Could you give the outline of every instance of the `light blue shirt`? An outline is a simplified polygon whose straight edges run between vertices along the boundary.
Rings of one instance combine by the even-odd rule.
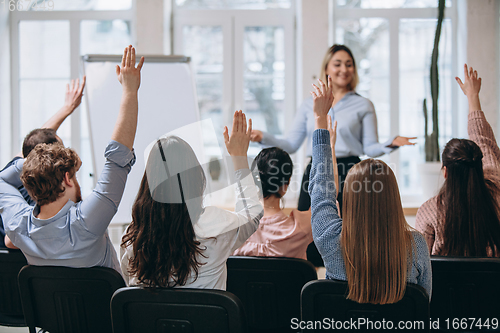
[[[332,116],[332,120],[337,120],[337,138],[335,148],[336,156],[340,158],[345,157],[367,155],[371,157],[377,157],[392,152],[395,148],[386,147],[392,143],[396,135],[383,143],[378,142],[377,120],[375,110],[371,101],[359,95],[356,92],[352,91],[346,94],[334,107],[330,109],[329,115]],[[314,122],[313,101],[312,96],[304,100],[297,113],[290,129],[284,139],[279,139],[268,133],[263,132],[263,138],[261,143],[265,148],[270,147],[279,147],[291,154],[298,150],[307,136],[307,148],[306,152],[307,156],[312,156],[312,135],[315,126]]]
[[[313,156],[310,176],[309,191],[311,198],[311,222],[314,241],[325,264],[327,279],[347,280],[343,255],[340,242],[342,227],[342,220],[338,214],[336,203],[336,193],[333,172],[329,172],[333,167],[329,132],[323,129],[319,129],[313,132]],[[432,291],[432,274],[430,257],[428,247],[423,235],[416,231],[411,231],[414,241],[412,261],[408,263],[408,272],[407,281],[422,286],[427,292],[430,299]]]
[[[106,160],[105,165],[94,191],[83,201],[76,203],[69,200],[61,210],[54,216],[48,219],[38,219],[39,205],[33,207],[27,204],[17,187],[21,185],[20,176],[24,161],[23,159],[18,160],[11,166],[0,173],[0,210],[4,223],[6,233],[16,247],[20,248],[30,265],[48,265],[74,267],[86,267],[99,266],[112,268],[121,273],[120,267],[117,256],[107,232],[107,228],[116,212],[122,196],[127,178],[132,166],[135,162],[135,154],[125,146],[115,141],[111,141],[106,148],[105,154]]]

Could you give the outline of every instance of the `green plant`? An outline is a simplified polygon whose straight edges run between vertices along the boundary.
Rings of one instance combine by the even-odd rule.
[[[435,34],[433,51],[432,52],[430,72],[430,80],[432,103],[432,132],[429,136],[428,131],[429,118],[426,99],[423,100],[423,108],[425,129],[424,133],[425,137],[425,158],[426,162],[440,161],[439,138],[439,127],[438,108],[439,86],[438,58],[439,54],[439,43],[441,34],[442,24],[444,18],[445,4],[445,0],[439,0],[438,9],[438,20]]]

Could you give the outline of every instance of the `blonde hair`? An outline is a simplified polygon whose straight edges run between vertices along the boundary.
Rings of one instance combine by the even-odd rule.
[[[397,302],[403,298],[406,287],[408,271],[408,260],[412,260],[413,238],[411,234],[412,229],[406,222],[403,211],[398,186],[394,174],[387,164],[380,160],[368,159],[356,164],[349,172],[344,183],[343,206],[343,225],[341,235],[341,246],[344,258],[349,291],[347,298],[360,303],[388,304]]]
[[[331,59],[336,52],[340,51],[344,51],[348,53],[352,60],[354,69],[354,72],[352,80],[348,87],[350,91],[354,91],[356,87],[359,82],[359,78],[356,65],[355,60],[350,49],[344,45],[334,44],[327,52],[324,57],[321,68],[320,75],[320,79],[324,82],[326,82],[326,70]]]

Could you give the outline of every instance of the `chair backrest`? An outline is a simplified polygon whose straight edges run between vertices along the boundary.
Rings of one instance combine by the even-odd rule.
[[[300,317],[300,295],[302,288],[307,282],[317,279],[316,269],[309,261],[294,258],[262,257],[230,257],[227,261],[227,291],[232,292],[241,300],[245,308],[249,332],[297,332],[290,327],[290,319]]]
[[[17,277],[19,272],[23,266],[28,265],[25,257],[21,251],[17,250],[0,249],[0,325],[5,326],[22,327],[26,326],[22,309]]]
[[[35,332],[36,326],[52,333],[112,333],[110,309],[110,303],[113,293],[118,289],[125,286],[125,282],[120,274],[111,268],[100,267],[84,268],[73,268],[54,266],[26,266],[19,272],[19,282],[21,298],[26,322],[31,332]]]
[[[312,331],[322,332],[322,329],[351,332],[356,331],[387,331],[395,329],[404,329],[410,331],[429,332],[429,298],[424,288],[413,284],[407,284],[406,291],[403,299],[396,303],[383,305],[375,304],[358,303],[347,299],[348,285],[346,281],[324,280],[308,282],[302,290],[301,299],[301,320],[303,321],[301,329],[306,328],[306,323],[311,323]],[[321,325],[314,326],[316,321],[320,321]]]
[[[113,333],[168,333],[235,333],[246,332],[245,317],[243,307],[240,300],[234,295],[225,291],[217,290],[173,288],[168,289],[162,288],[127,287],[116,291],[111,301],[113,328]]]
[[[448,318],[469,318],[482,319],[483,324],[488,317],[491,325],[492,318],[497,318],[497,325],[500,318],[500,258],[466,258],[431,256],[432,269],[433,291],[431,299],[430,309],[432,318],[440,318],[441,323]],[[479,331],[480,327],[468,326],[473,330]],[[450,322],[448,328],[452,327]]]

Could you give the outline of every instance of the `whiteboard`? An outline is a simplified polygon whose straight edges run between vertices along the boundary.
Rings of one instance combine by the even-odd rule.
[[[136,162],[128,176],[125,190],[118,211],[111,223],[117,223],[121,224],[131,222],[131,209],[140,185],[145,169],[144,151],[150,143],[167,133],[196,122],[200,119],[194,80],[188,57],[178,56],[145,56],[145,63],[141,71],[141,84],[138,95],[139,105],[137,130],[134,145],[134,149],[136,156]],[[93,55],[82,56],[84,72],[87,77],[86,89],[87,109],[94,168],[94,182],[96,182],[103,169],[105,161],[104,151],[111,138],[112,132],[118,115],[122,92],[122,88],[116,77],[115,66],[121,62],[121,56]],[[201,135],[186,141],[192,146],[203,146]]]

